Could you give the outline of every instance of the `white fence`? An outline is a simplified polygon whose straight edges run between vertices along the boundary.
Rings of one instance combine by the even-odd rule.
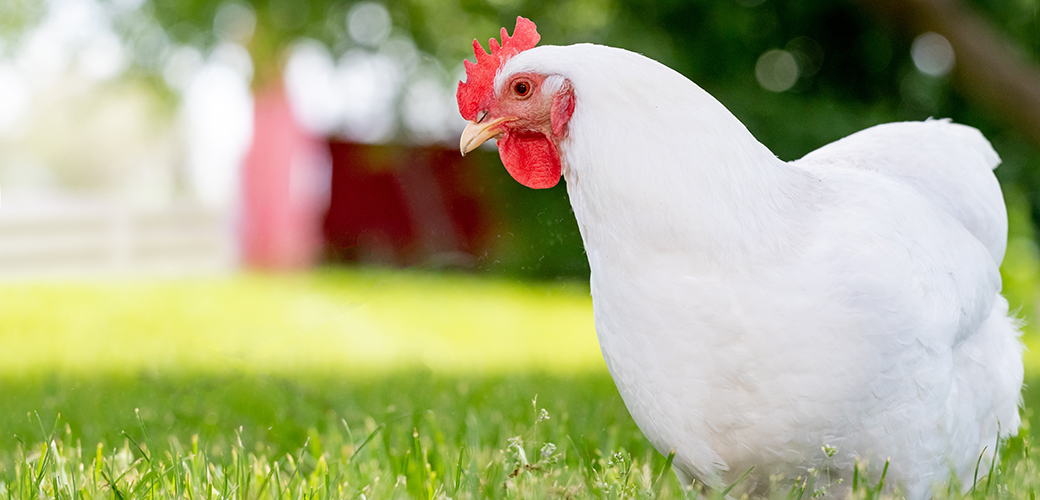
[[[193,203],[185,202],[164,207],[143,209],[105,202],[70,202],[15,206],[5,203],[0,208],[0,278],[77,277],[129,274],[168,275],[200,274],[229,271],[237,266],[235,234],[228,214]]]

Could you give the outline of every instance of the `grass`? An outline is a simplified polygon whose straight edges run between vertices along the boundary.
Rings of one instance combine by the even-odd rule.
[[[530,370],[560,372],[601,368],[602,364],[592,325],[587,285],[570,282],[541,285],[482,280],[474,277],[367,270],[283,276],[241,276],[232,278],[158,282],[25,284],[0,289],[0,360],[5,373],[65,372],[72,373],[198,372],[223,373],[253,370],[271,373],[315,372],[365,374],[425,366],[438,373],[511,373]]]
[[[681,489],[670,470],[670,461],[652,449],[631,420],[602,364],[592,327],[587,285],[573,282],[526,284],[502,279],[373,270],[337,271],[281,276],[243,276],[163,282],[39,283],[0,286],[0,457],[0,499],[239,499],[318,500],[334,498],[685,498],[705,495]],[[970,498],[1030,498],[1040,486],[1040,478],[1026,438],[1004,445],[1002,463],[993,469],[982,463]],[[811,498],[828,485],[824,472],[811,472],[775,491],[777,498]],[[855,498],[879,498],[881,477],[856,479]],[[1026,398],[1032,407],[1040,398],[1032,387]],[[940,498],[961,498],[956,492],[941,492]],[[727,493],[739,498],[741,485]]]

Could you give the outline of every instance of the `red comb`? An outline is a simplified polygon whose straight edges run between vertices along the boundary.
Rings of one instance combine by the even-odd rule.
[[[499,68],[510,58],[523,51],[534,47],[540,39],[533,21],[518,16],[512,38],[508,34],[506,28],[501,29],[502,44],[493,38],[489,39],[490,54],[486,53],[477,40],[473,41],[476,64],[466,59],[464,63],[467,76],[466,82],[459,82],[457,93],[457,99],[461,115],[468,120],[474,120],[479,109],[480,101],[493,92],[493,82]]]

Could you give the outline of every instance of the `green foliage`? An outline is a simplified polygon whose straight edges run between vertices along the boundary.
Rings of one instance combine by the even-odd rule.
[[[5,0],[0,6],[0,43],[6,38],[14,38],[27,25],[32,25],[39,22],[44,13],[44,5],[40,2],[33,0]],[[0,54],[3,54],[2,47],[0,47]]]
[[[996,172],[1003,185],[1022,194],[1033,222],[1040,218],[1040,152],[993,112],[962,99],[950,77],[929,77],[916,70],[910,57],[911,39],[874,19],[856,1],[682,0],[385,0],[393,25],[392,38],[414,41],[421,73],[405,66],[403,78],[436,74],[453,86],[463,59],[472,58],[472,39],[485,43],[503,27],[512,28],[518,14],[536,21],[544,44],[603,43],[643,53],[681,72],[716,96],[765,144],[783,159],[795,159],[825,144],[872,125],[894,121],[944,117],[982,129],[1005,162]],[[162,56],[146,52],[153,25],[161,26],[172,42],[206,51],[221,41],[213,23],[222,6],[234,3],[255,13],[255,29],[245,42],[254,60],[256,87],[276,83],[289,46],[304,37],[326,44],[334,58],[357,49],[393,55],[397,49],[365,46],[349,36],[348,13],[360,2],[349,0],[191,0],[145,1],[140,10],[121,16],[116,23],[128,44],[143,79],[159,85]],[[498,193],[496,209],[507,215],[494,251],[478,263],[478,268],[510,275],[540,278],[585,277],[589,272],[563,186],[542,193],[516,186],[493,155],[484,155],[489,174],[487,184]],[[972,0],[982,22],[994,24],[1033,62],[1040,62],[1040,25],[1037,0]],[[798,54],[799,76],[793,88],[783,93],[769,92],[756,81],[755,66],[763,52],[780,48]],[[23,27],[37,22],[43,1],[15,0],[0,7],[0,22]]]
[[[551,189],[539,190],[528,189],[512,179],[503,167],[497,153],[479,150],[469,154],[483,167],[482,183],[494,205],[489,207],[494,217],[503,222],[496,235],[488,255],[477,256],[476,270],[493,274],[567,282],[578,279],[584,281],[590,272],[579,230],[567,197],[566,186],[563,182]]]
[[[474,37],[484,43],[504,26],[511,29],[518,14],[536,21],[544,44],[603,43],[643,53],[689,76],[734,112],[762,142],[784,159],[795,159],[829,142],[878,123],[944,116],[982,129],[1004,160],[997,174],[1005,188],[1018,190],[1033,223],[1040,217],[1040,151],[992,110],[980,108],[962,98],[950,77],[929,77],[916,70],[910,58],[910,39],[871,17],[855,1],[682,0],[385,0],[395,38],[414,41],[422,71],[404,67],[405,78],[436,73],[452,86],[463,59],[472,58],[471,43]],[[205,53],[221,40],[213,25],[222,7],[233,3],[255,13],[255,29],[245,42],[255,62],[255,86],[262,87],[276,83],[289,46],[304,37],[326,44],[334,58],[356,49],[394,54],[390,47],[367,47],[350,38],[347,14],[360,2],[349,0],[181,0],[165,1],[145,0],[137,11],[111,5],[117,30],[124,36],[135,67],[130,75],[161,89],[164,57],[154,32],[161,28],[173,44],[193,46]],[[539,193],[514,185],[493,155],[486,155],[490,187],[500,193],[497,210],[510,215],[499,234],[498,252],[483,259],[477,267],[510,275],[542,278],[587,276],[588,269],[563,187]],[[1040,63],[1040,26],[1038,0],[970,0],[983,22],[993,24],[1016,45],[1025,59]],[[39,22],[45,8],[44,0],[9,0],[0,4],[0,57],[10,52],[26,29]],[[776,93],[763,89],[755,79],[755,64],[764,52],[779,48],[798,54],[799,78],[789,91]],[[172,102],[173,94],[158,92]]]
[[[472,58],[471,43],[474,37],[484,44],[504,26],[512,30],[517,14],[529,17],[538,24],[543,44],[604,43],[643,53],[678,70],[721,99],[761,139],[783,158],[794,158],[863,127],[887,121],[947,117],[982,128],[991,139],[1009,133],[996,117],[970,106],[952,89],[950,79],[925,77],[915,71],[909,55],[910,41],[867,15],[856,3],[848,0],[838,2],[737,0],[717,1],[576,0],[507,0],[447,2],[442,0],[390,0],[385,2],[397,32],[411,37],[420,50],[435,57],[451,73],[466,58]],[[290,2],[283,0],[253,0],[248,2],[257,14],[257,28],[250,47],[264,82],[275,73],[283,50],[300,36],[320,40],[338,55],[356,46],[346,30],[347,13],[356,2],[343,0]],[[214,44],[213,19],[220,4],[198,0],[146,3],[157,21],[168,30],[175,41],[204,47]],[[1040,40],[1036,0],[1009,2],[976,0],[984,19],[1004,30],[1035,61],[1040,62]],[[800,59],[801,76],[792,91],[777,95],[757,85],[753,71],[759,55],[774,47],[814,54]],[[1022,140],[1012,133],[1007,148],[1022,148]],[[1036,167],[1037,150],[1027,145],[1029,161]],[[1031,189],[1040,184],[1015,177],[1012,182],[1028,182]]]

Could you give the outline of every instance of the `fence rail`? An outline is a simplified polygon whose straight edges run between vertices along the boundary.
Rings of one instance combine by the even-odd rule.
[[[135,208],[118,204],[98,202],[64,202],[43,205],[15,206],[5,203],[0,209],[0,278],[20,278],[125,274],[177,275],[221,272],[233,269],[237,264],[235,234],[228,214],[196,203],[184,202],[158,208]]]

